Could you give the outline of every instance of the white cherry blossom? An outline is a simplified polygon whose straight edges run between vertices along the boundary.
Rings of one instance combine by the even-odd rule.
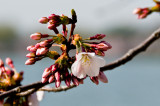
[[[100,75],[99,74],[100,67],[104,66],[105,64],[105,60],[102,58],[95,55],[95,53],[89,53],[83,52],[76,55],[76,61],[72,64],[71,68],[73,75],[77,77],[78,78],[82,79],[83,78],[87,76],[85,75],[87,75],[91,77],[96,76]]]

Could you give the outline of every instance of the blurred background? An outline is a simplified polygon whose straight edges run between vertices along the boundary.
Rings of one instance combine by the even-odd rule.
[[[83,0],[45,0],[26,0],[28,1],[16,0],[13,1],[9,0],[0,0],[0,56],[3,60],[7,57],[11,57],[14,61],[15,65],[19,71],[24,69],[24,77],[23,84],[29,84],[41,80],[41,75],[45,67],[49,67],[53,62],[52,60],[46,59],[36,63],[35,65],[29,66],[24,65],[26,59],[25,55],[29,52],[25,49],[28,46],[37,42],[32,40],[28,37],[33,33],[38,32],[44,33],[53,34],[53,32],[47,29],[47,25],[43,25],[37,22],[39,18],[48,16],[53,13],[58,14],[65,14],[63,15],[71,16],[70,12],[72,8],[75,9],[78,17],[78,22],[76,25],[75,33],[78,33],[83,36],[92,36],[96,34],[101,33],[108,35],[104,40],[108,41],[112,45],[112,49],[106,52],[105,58],[108,63],[123,56],[129,49],[134,47],[140,43],[145,39],[155,30],[160,27],[160,13],[154,13],[148,16],[146,19],[140,20],[137,19],[137,16],[132,14],[133,10],[138,7],[148,7],[156,5],[152,0]],[[160,104],[160,82],[159,84],[160,76],[160,69],[159,65],[160,61],[160,40],[158,40],[147,49],[147,51],[137,56],[131,61],[126,64],[115,69],[110,71],[105,72],[109,80],[109,84],[100,83],[98,86],[94,84],[88,79],[84,81],[84,84],[66,92],[54,93],[47,93],[46,91],[43,101],[41,101],[40,106],[45,106],[43,105],[51,106],[55,105],[60,106],[83,106],[149,106],[153,105],[154,106]],[[50,86],[54,86],[54,84],[50,84]]]

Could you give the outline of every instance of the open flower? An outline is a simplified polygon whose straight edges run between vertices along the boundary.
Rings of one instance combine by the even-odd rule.
[[[87,76],[85,75],[91,76],[89,77],[98,76],[99,74],[100,67],[101,67],[105,65],[105,60],[102,58],[95,55],[95,53],[91,53],[81,52],[83,53],[79,53],[76,57],[76,61],[72,64],[71,68],[73,75],[77,77],[78,78],[82,79],[83,78]]]

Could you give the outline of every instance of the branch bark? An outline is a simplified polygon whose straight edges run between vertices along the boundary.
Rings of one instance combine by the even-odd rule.
[[[137,55],[142,52],[143,52],[154,42],[158,39],[160,38],[160,28],[158,29],[154,32],[143,42],[139,45],[134,48],[129,50],[126,54],[119,59],[115,60],[115,61],[108,64],[103,67],[100,68],[101,71],[105,71],[113,69],[122,65],[126,63],[132,59]],[[52,91],[56,92],[65,91],[77,86],[73,85],[72,86],[63,88],[63,87],[55,89],[56,88],[48,89],[44,88],[40,89],[42,87],[48,84],[49,83],[34,82],[36,83],[28,84],[30,85],[20,86],[18,87],[8,91],[0,94],[0,99],[4,98],[11,95],[17,95],[15,94],[20,93],[26,91],[26,93],[23,94],[23,96],[30,94],[39,89],[45,91]],[[36,90],[32,90],[32,89],[36,89]],[[29,92],[27,94],[27,91]],[[31,91],[29,91],[27,90],[29,90]]]

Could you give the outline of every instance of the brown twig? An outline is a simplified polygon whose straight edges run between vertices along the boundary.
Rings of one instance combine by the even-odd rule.
[[[134,57],[140,53],[145,51],[153,42],[160,38],[160,28],[158,29],[154,32],[143,42],[134,48],[129,50],[126,54],[119,59],[118,59],[111,63],[106,65],[99,70],[104,71],[105,71],[113,69],[117,67],[126,63],[132,59],[134,58],[132,57]]]
[[[101,71],[110,70],[120,66],[121,65],[126,63],[132,59],[134,57],[140,53],[144,51],[154,42],[158,39],[160,38],[160,27],[159,29],[152,33],[152,35],[146,39],[146,40],[136,47],[132,49],[131,49],[123,56],[119,59],[118,59],[115,61],[111,63],[106,65],[100,69]],[[48,84],[49,83],[44,83],[44,84],[40,82],[35,82],[37,83],[28,84],[30,85],[20,86],[18,87],[8,91],[0,94],[0,99],[3,98],[4,98],[11,95],[15,95],[15,94],[23,92],[34,88],[37,89],[38,89]],[[53,91],[55,92],[64,91],[72,88],[76,86],[72,86],[70,87],[66,87],[65,89],[63,88],[59,88],[58,90],[52,89],[42,89],[40,90],[49,91]],[[34,93],[32,92],[27,92],[29,93]],[[28,95],[27,93],[25,94]],[[23,96],[25,96],[24,94]]]
[[[77,86],[73,84],[71,84],[70,87],[64,86],[62,86],[58,88],[48,88],[44,87],[39,89],[39,91],[44,91],[53,92],[57,92],[66,91],[75,87]]]

